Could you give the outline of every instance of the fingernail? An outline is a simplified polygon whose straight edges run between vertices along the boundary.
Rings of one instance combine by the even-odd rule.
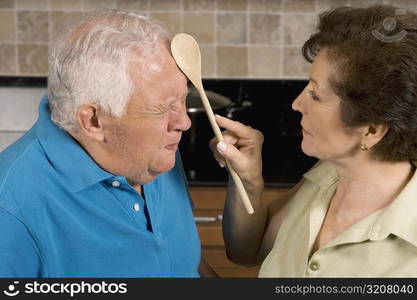
[[[221,152],[223,152],[227,149],[227,145],[223,142],[219,142],[217,145],[217,150]]]

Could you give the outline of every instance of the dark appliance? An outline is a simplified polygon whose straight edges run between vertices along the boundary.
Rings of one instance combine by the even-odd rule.
[[[204,79],[203,84],[208,94],[209,101],[213,102],[210,96],[219,96],[230,101],[224,101],[223,105],[218,105],[213,107],[214,112],[251,126],[261,131],[265,138],[263,149],[263,173],[266,186],[285,187],[292,186],[300,180],[302,176],[317,160],[302,153],[301,148],[301,129],[300,124],[301,114],[290,109],[292,102],[303,89],[308,82],[304,80],[269,80],[223,79]],[[189,111],[189,115],[193,122],[192,128],[184,133],[180,145],[180,150],[186,174],[190,185],[223,185],[227,183],[228,175],[226,170],[219,167],[213,156],[208,144],[214,135],[205,113],[194,114]],[[194,106],[200,104],[193,101]]]

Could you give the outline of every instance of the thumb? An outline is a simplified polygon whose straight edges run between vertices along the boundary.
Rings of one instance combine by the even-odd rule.
[[[224,141],[220,141],[216,146],[217,151],[226,159],[231,163],[233,167],[237,166],[239,162],[241,162],[245,160],[245,158],[243,154],[234,146]]]

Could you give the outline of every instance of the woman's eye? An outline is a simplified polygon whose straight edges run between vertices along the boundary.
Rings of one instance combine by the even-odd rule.
[[[312,99],[316,101],[319,101],[320,100],[318,96],[312,91],[309,91],[309,94]]]

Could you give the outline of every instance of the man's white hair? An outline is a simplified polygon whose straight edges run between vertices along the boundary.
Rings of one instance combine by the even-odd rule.
[[[58,40],[49,55],[48,95],[52,120],[63,129],[68,131],[78,128],[75,116],[77,110],[84,104],[96,104],[103,110],[113,116],[120,117],[124,115],[128,103],[134,91],[134,86],[130,74],[129,66],[133,58],[149,55],[163,42],[167,48],[169,44],[168,33],[157,23],[152,21],[148,18],[137,13],[117,10],[106,10],[97,13],[78,24],[73,30]]]

